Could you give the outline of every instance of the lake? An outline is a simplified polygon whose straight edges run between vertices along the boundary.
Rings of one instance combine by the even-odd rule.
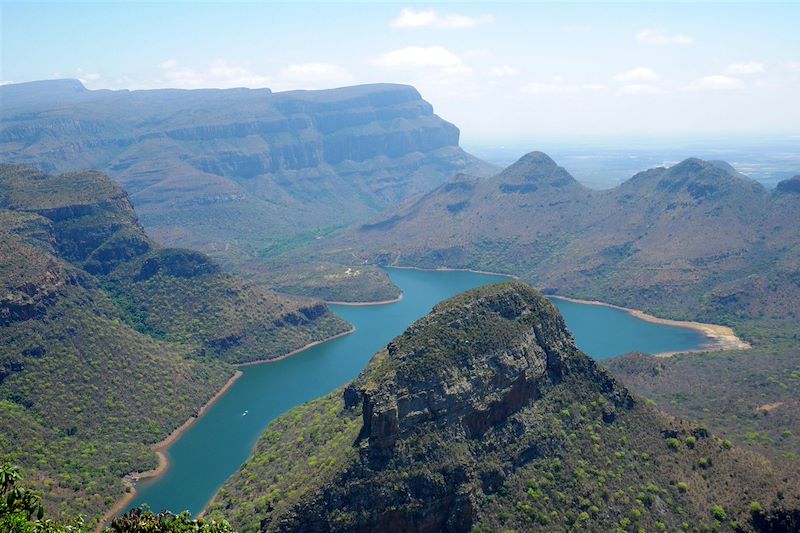
[[[278,362],[242,367],[244,374],[225,395],[221,398],[166,451],[170,466],[161,478],[140,481],[137,485],[137,496],[131,507],[147,503],[155,511],[166,509],[176,512],[188,509],[193,515],[201,512],[224,481],[248,459],[258,438],[270,421],[295,406],[325,395],[355,378],[376,352],[442,300],[469,289],[509,279],[499,276],[466,272],[389,269],[388,273],[393,282],[403,290],[404,299],[394,304],[364,307],[331,305],[333,311],[356,327],[355,333],[330,341]],[[634,317],[623,311],[607,307],[554,300],[561,311],[580,348],[597,360],[632,351],[655,353],[699,349],[708,340],[700,333],[690,329],[651,323]]]

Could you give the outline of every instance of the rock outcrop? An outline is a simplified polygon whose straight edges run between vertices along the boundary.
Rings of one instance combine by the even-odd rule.
[[[556,308],[538,292],[520,282],[507,282],[470,291],[441,303],[378,353],[354,382],[326,397],[304,405],[273,422],[256,447],[254,456],[226,483],[208,509],[211,516],[228,518],[239,531],[330,531],[447,532],[545,529],[559,531],[578,525],[591,530],[679,528],[682,522],[701,523],[711,514],[712,500],[732,516],[745,517],[750,498],[775,497],[782,483],[761,459],[724,448],[706,429],[671,419],[632,397],[627,390],[576,348]],[[717,470],[697,474],[698,453]],[[691,480],[693,493],[686,496],[673,480]],[[672,454],[673,445],[685,441],[691,444],[691,451]],[[633,504],[629,492],[642,502]]]

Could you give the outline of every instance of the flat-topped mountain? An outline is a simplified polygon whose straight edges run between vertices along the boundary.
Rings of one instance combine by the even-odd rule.
[[[89,91],[76,80],[56,80],[1,86],[0,157],[7,161],[34,166],[52,172],[68,172],[91,168],[106,172],[130,193],[145,227],[160,243],[196,248],[240,261],[271,255],[276,249],[314,238],[319,233],[364,219],[415,194],[429,190],[457,172],[490,173],[491,167],[458,148],[459,129],[435,115],[431,107],[412,86],[375,84],[320,91],[292,91],[274,94],[270,89]]]
[[[800,314],[800,227],[787,222],[800,218],[800,195],[792,194],[794,180],[785,181],[773,192],[721,164],[691,158],[673,166],[643,171],[612,190],[594,191],[581,186],[567,172],[542,153],[533,152],[490,179],[475,179],[462,175],[325,245],[333,252],[320,254],[324,261],[340,255],[355,254],[371,262],[423,267],[475,268],[516,274],[546,290],[647,309],[675,316],[749,318],[760,316],[784,320]]]
[[[757,530],[760,522],[774,519],[773,509],[780,509],[779,520],[798,504],[791,480],[779,476],[765,459],[732,447],[703,428],[667,416],[633,396],[577,348],[556,308],[540,294],[518,281],[473,290],[441,303],[382,350],[354,382],[328,396],[297,408],[272,423],[257,445],[254,455],[222,488],[210,506],[210,515],[226,517],[239,531],[440,531],[561,530],[579,527],[594,531],[680,530],[685,522],[697,528]]]
[[[146,236],[123,188],[100,172],[84,172],[54,176],[35,169],[0,164],[0,434],[0,456],[24,467],[32,487],[45,490],[47,513],[87,514],[92,522],[124,494],[123,475],[155,467],[156,459],[149,445],[161,440],[190,417],[223,386],[235,371],[228,363],[275,357],[348,329],[348,324],[331,314],[321,302],[279,295],[225,273],[207,256],[191,250],[162,248]]]

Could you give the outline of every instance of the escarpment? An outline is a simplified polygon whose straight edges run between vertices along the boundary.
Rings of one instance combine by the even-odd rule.
[[[272,92],[268,89],[104,91],[87,90],[76,80],[54,80],[2,86],[0,92],[4,104],[0,116],[0,154],[6,161],[35,166],[51,172],[66,172],[89,168],[102,170],[129,190],[148,233],[164,244],[193,248],[241,260],[241,251],[269,250],[271,244],[326,227],[337,227],[364,219],[415,194],[428,191],[461,170],[487,175],[493,167],[460,150],[458,128],[434,114],[433,109],[412,86],[376,84],[317,91]]]

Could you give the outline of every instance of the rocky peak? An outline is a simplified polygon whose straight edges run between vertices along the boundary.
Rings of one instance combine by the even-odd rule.
[[[746,176],[737,170],[729,163],[723,160],[710,160],[707,162],[716,168],[736,177],[745,178]]]
[[[534,151],[525,155],[498,175],[500,183],[500,189],[504,192],[532,192],[541,187],[550,187],[557,188],[572,187],[583,188],[564,168],[557,165],[554,160],[544,153],[539,151]],[[520,183],[526,185],[524,189],[520,189]]]
[[[800,194],[800,174],[791,178],[782,181],[777,184],[776,190],[780,193],[789,193]]]
[[[656,168],[641,172],[621,186],[620,191],[635,189],[640,192],[653,190],[657,193],[680,197],[685,197],[685,202],[698,203],[706,199],[739,194],[760,196],[764,191],[764,187],[735,170],[732,166],[724,161],[705,161],[694,156],[668,168]]]
[[[537,397],[542,387],[560,381],[565,363],[576,351],[573,340],[559,314],[546,298],[521,282],[508,282],[474,290],[441,303],[392,342],[344,393],[347,406],[363,405],[363,425],[360,438],[367,442],[369,459],[379,462],[386,459],[397,441],[431,427],[453,431],[469,439],[480,438],[490,427],[499,423]]]

